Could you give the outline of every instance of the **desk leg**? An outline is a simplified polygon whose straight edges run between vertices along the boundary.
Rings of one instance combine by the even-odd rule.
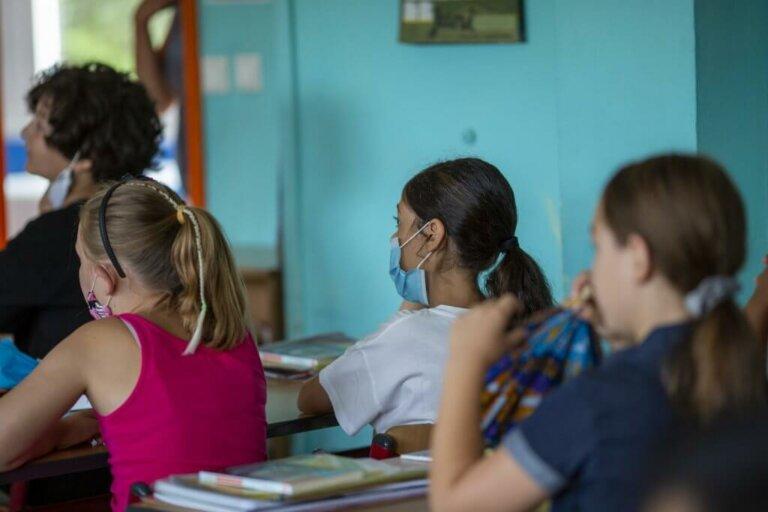
[[[19,512],[23,510],[25,506],[28,487],[28,483],[24,481],[12,483],[10,489],[10,495],[9,512]]]

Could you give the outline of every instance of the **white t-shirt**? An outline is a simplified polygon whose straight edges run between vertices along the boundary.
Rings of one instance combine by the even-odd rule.
[[[319,381],[329,397],[340,426],[348,435],[353,435],[367,424],[372,424],[376,432],[382,433],[395,426],[414,424],[435,423],[442,387],[443,372],[449,349],[449,335],[452,324],[466,309],[449,306],[439,306],[434,308],[411,311],[399,311],[376,332],[353,345],[339,358],[319,373]]]

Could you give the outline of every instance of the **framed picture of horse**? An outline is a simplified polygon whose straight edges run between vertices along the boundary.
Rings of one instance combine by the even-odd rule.
[[[430,44],[453,43],[517,43],[524,40],[524,29],[522,0],[401,0],[400,17],[400,41],[406,43]]]

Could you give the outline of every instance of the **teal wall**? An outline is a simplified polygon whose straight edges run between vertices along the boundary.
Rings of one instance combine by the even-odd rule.
[[[204,52],[234,52],[247,40],[265,58],[265,91],[258,97],[206,97],[209,201],[234,240],[257,244],[273,242],[281,219],[289,333],[295,335],[340,329],[357,337],[371,331],[393,311],[399,301],[387,274],[389,236],[395,228],[391,218],[403,184],[417,171],[436,160],[474,154],[488,160],[502,169],[515,190],[520,210],[519,239],[544,267],[559,297],[566,291],[573,276],[590,264],[589,223],[602,186],[619,165],[655,151],[703,149],[731,166],[748,200],[751,216],[751,278],[757,270],[757,255],[768,248],[764,210],[768,157],[767,29],[765,0],[720,0],[526,0],[526,43],[513,45],[407,45],[398,43],[398,0],[276,0],[256,4],[206,5],[202,22]],[[350,444],[342,436],[325,433],[301,437],[299,449],[338,448]],[[351,444],[362,444],[370,434],[366,432]]]
[[[231,88],[228,93],[205,93],[203,106],[207,205],[224,227],[232,243],[240,246],[276,248],[280,213],[279,191],[281,171],[284,166],[293,164],[292,120],[293,112],[289,24],[285,2],[233,3],[202,0],[200,4],[200,49],[202,56],[225,57],[229,64],[229,81]],[[234,87],[234,58],[240,53],[259,53],[263,64],[263,89],[258,92],[241,92]]]
[[[653,152],[696,149],[696,96],[694,14],[692,0],[591,0],[587,1],[557,0],[558,165],[562,198],[563,265],[566,285],[581,270],[590,265],[592,253],[589,232],[591,217],[604,183],[620,165]]]
[[[294,0],[297,86],[299,178],[302,215],[287,237],[301,240],[303,256],[290,271],[302,275],[302,285],[288,306],[294,332],[314,332],[342,328],[354,335],[364,334],[389,314],[398,301],[386,272],[388,237],[393,228],[390,217],[403,185],[412,174],[435,160],[465,155],[479,155],[500,167],[515,189],[520,207],[519,239],[542,264],[559,297],[569,288],[571,278],[590,264],[589,222],[602,185],[619,164],[658,150],[696,150],[696,94],[694,9],[692,0],[615,2],[611,0],[526,2],[527,43],[516,45],[405,45],[397,42],[398,1]],[[476,133],[476,143],[467,145],[462,136],[469,131]]]
[[[364,335],[389,316],[399,303],[388,274],[389,239],[395,227],[392,218],[404,184],[413,174],[434,161],[465,155],[479,155],[500,167],[515,189],[520,211],[519,236],[522,246],[540,261],[560,295],[562,278],[559,233],[560,195],[557,168],[557,132],[554,10],[552,2],[529,2],[529,45],[422,46],[398,44],[398,1],[297,0],[295,16],[299,123],[300,191],[302,214],[296,233],[304,248],[299,270],[304,277],[300,301],[303,333],[342,329],[356,336]],[[475,132],[475,144],[463,141],[468,131]]]
[[[768,3],[764,0],[696,0],[696,41],[698,104],[697,130],[700,151],[711,155],[727,166],[744,196],[749,216],[749,256],[744,280],[744,297],[752,291],[752,279],[762,267],[761,260],[768,250],[768,216],[766,212],[766,194],[768,190]]]

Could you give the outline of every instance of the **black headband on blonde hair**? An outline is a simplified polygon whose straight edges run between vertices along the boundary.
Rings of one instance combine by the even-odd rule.
[[[117,188],[131,181],[138,181],[140,185],[153,189],[176,209],[176,216],[180,224],[184,224],[184,215],[188,216],[192,222],[194,233],[198,264],[198,273],[201,308],[192,337],[183,355],[190,355],[194,353],[202,340],[203,326],[208,307],[205,297],[203,272],[204,272],[201,235],[199,224],[197,219],[192,211],[186,207],[184,203],[178,203],[167,194],[159,188],[153,187],[149,183],[160,184],[151,178],[144,176],[125,175],[121,180],[110,187],[105,194],[99,208],[99,229],[103,247],[119,276],[124,279],[126,275],[116,256],[109,240],[106,225],[106,212],[109,200]]]
[[[150,180],[150,178],[144,177],[135,177],[131,175],[125,175],[121,180],[111,186],[106,192],[103,197],[100,205],[98,214],[99,224],[99,230],[102,244],[108,257],[116,270],[120,278],[125,278],[126,275],[116,256],[109,240],[106,224],[106,212],[109,200],[117,188],[129,181],[131,179],[139,179]]]

